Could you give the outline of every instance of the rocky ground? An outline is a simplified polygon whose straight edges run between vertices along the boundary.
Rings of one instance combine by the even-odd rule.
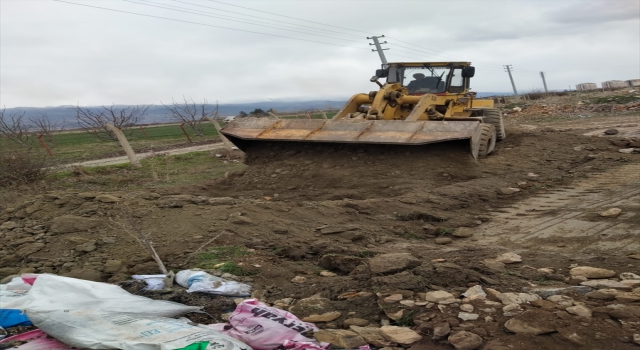
[[[50,273],[120,284],[133,293],[205,307],[208,315],[187,315],[200,323],[220,323],[235,306],[235,298],[187,293],[177,285],[158,292],[144,291],[140,282],[127,282],[132,274],[158,273],[158,265],[138,241],[150,240],[169,270],[199,268],[253,285],[253,296],[321,327],[315,338],[346,349],[366,344],[379,348],[444,349],[636,349],[640,343],[640,290],[639,207],[634,201],[638,179],[632,172],[640,162],[640,154],[635,153],[638,115],[628,114],[565,118],[550,122],[541,115],[514,117],[508,120],[507,139],[497,145],[495,154],[476,162],[469,156],[466,143],[424,147],[299,146],[290,144],[248,152],[245,170],[190,186],[104,193],[99,187],[84,186],[73,190],[54,190],[4,204],[0,217],[0,279],[22,272]],[[607,187],[585,186],[625,172],[631,174]],[[594,199],[576,215],[568,213],[596,194],[613,200]],[[557,229],[545,236],[538,233],[554,224]],[[538,228],[530,235],[528,223],[534,220]],[[626,196],[606,197],[622,188]],[[581,221],[558,220],[561,214]],[[564,207],[547,203],[551,196]],[[596,232],[587,237],[578,235],[592,229]]]

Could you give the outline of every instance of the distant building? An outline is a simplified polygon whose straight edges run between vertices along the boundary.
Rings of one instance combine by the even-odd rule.
[[[609,81],[601,82],[602,88],[620,88],[627,87],[628,85],[626,82],[618,80],[613,80]]]
[[[581,84],[576,84],[576,90],[578,91],[582,91],[593,90],[597,89],[597,85],[594,83],[579,83]]]
[[[629,87],[633,87],[640,86],[640,79],[632,79],[630,80],[626,80],[625,82]]]

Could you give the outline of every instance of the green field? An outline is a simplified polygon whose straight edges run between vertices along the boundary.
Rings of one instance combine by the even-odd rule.
[[[135,152],[161,151],[168,148],[185,147],[193,144],[214,142],[219,140],[219,136],[214,126],[207,122],[201,124],[205,136],[199,136],[188,125],[184,125],[185,130],[191,139],[191,143],[187,138],[178,124],[171,124],[156,126],[133,127],[124,130],[131,145]],[[102,140],[92,134],[82,131],[70,131],[53,134],[50,138],[42,138],[53,153],[53,159],[50,159],[55,163],[68,163],[119,156],[126,154],[117,142],[110,140]],[[40,144],[36,136],[31,136],[29,141],[36,151],[46,154],[44,149]],[[281,115],[282,119],[307,119],[305,114]],[[0,139],[0,152],[4,149],[10,149],[8,141]],[[311,119],[323,119],[322,114],[318,112],[311,115]],[[326,117],[331,118],[337,113],[329,112]]]

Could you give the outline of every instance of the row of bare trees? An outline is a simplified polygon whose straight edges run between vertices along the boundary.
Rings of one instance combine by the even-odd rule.
[[[61,128],[61,125],[52,122],[46,114],[41,114],[36,117],[25,118],[26,112],[7,112],[5,107],[0,112],[0,184],[11,184],[31,182],[41,179],[46,175],[50,160],[49,156],[35,147],[34,136],[43,139],[49,143],[49,147],[55,146],[52,134]]]
[[[86,108],[78,106],[74,108],[76,113],[76,119],[80,128],[102,140],[109,140],[118,141],[115,135],[105,125],[110,124],[123,131],[128,137],[133,130],[127,131],[127,128],[140,124],[144,119],[151,105],[135,106],[126,106],[120,107],[113,105],[111,106],[103,106],[99,108]],[[193,100],[189,100],[184,97],[182,103],[172,99],[172,104],[166,104],[162,103],[163,107],[170,113],[172,119],[176,121],[187,125],[199,136],[204,136],[204,129],[202,123],[208,118],[218,118],[218,105],[213,106],[208,104],[206,98],[200,105]]]

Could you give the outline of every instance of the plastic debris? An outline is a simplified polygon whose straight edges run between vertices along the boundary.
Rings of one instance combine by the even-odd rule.
[[[27,311],[27,315],[34,325],[49,335],[69,345],[81,348],[105,349],[142,350],[174,350],[178,349],[193,350],[215,349],[220,350],[252,350],[251,347],[229,336],[210,328],[192,323],[186,319],[176,319],[120,312],[111,312],[75,309],[77,310],[35,311]]]
[[[203,271],[184,270],[177,273],[175,277],[175,282],[186,288],[188,293],[199,292],[231,296],[247,296],[251,295],[251,286],[234,281],[227,280],[222,278],[211,275]]]
[[[5,345],[11,345],[16,344],[11,349],[28,350],[66,350],[75,349],[53,338],[47,337],[47,334],[41,330],[33,330],[21,334],[10,337],[0,341],[0,344]]]
[[[283,310],[267,306],[256,299],[247,299],[238,305],[229,318],[228,324],[215,324],[206,326],[224,333],[249,345],[256,350],[288,349],[297,350],[325,350],[331,345],[327,343],[320,343],[313,339],[306,337],[304,333],[319,330],[314,324],[301,321],[294,315]]]
[[[147,285],[146,290],[162,290],[164,287],[164,280],[167,276],[163,274],[159,274],[157,275],[132,275],[131,278],[135,280],[141,280],[145,281]]]
[[[10,327],[19,326],[28,326],[32,325],[32,324],[25,314],[21,310],[13,309],[0,309],[0,327],[6,328]]]

